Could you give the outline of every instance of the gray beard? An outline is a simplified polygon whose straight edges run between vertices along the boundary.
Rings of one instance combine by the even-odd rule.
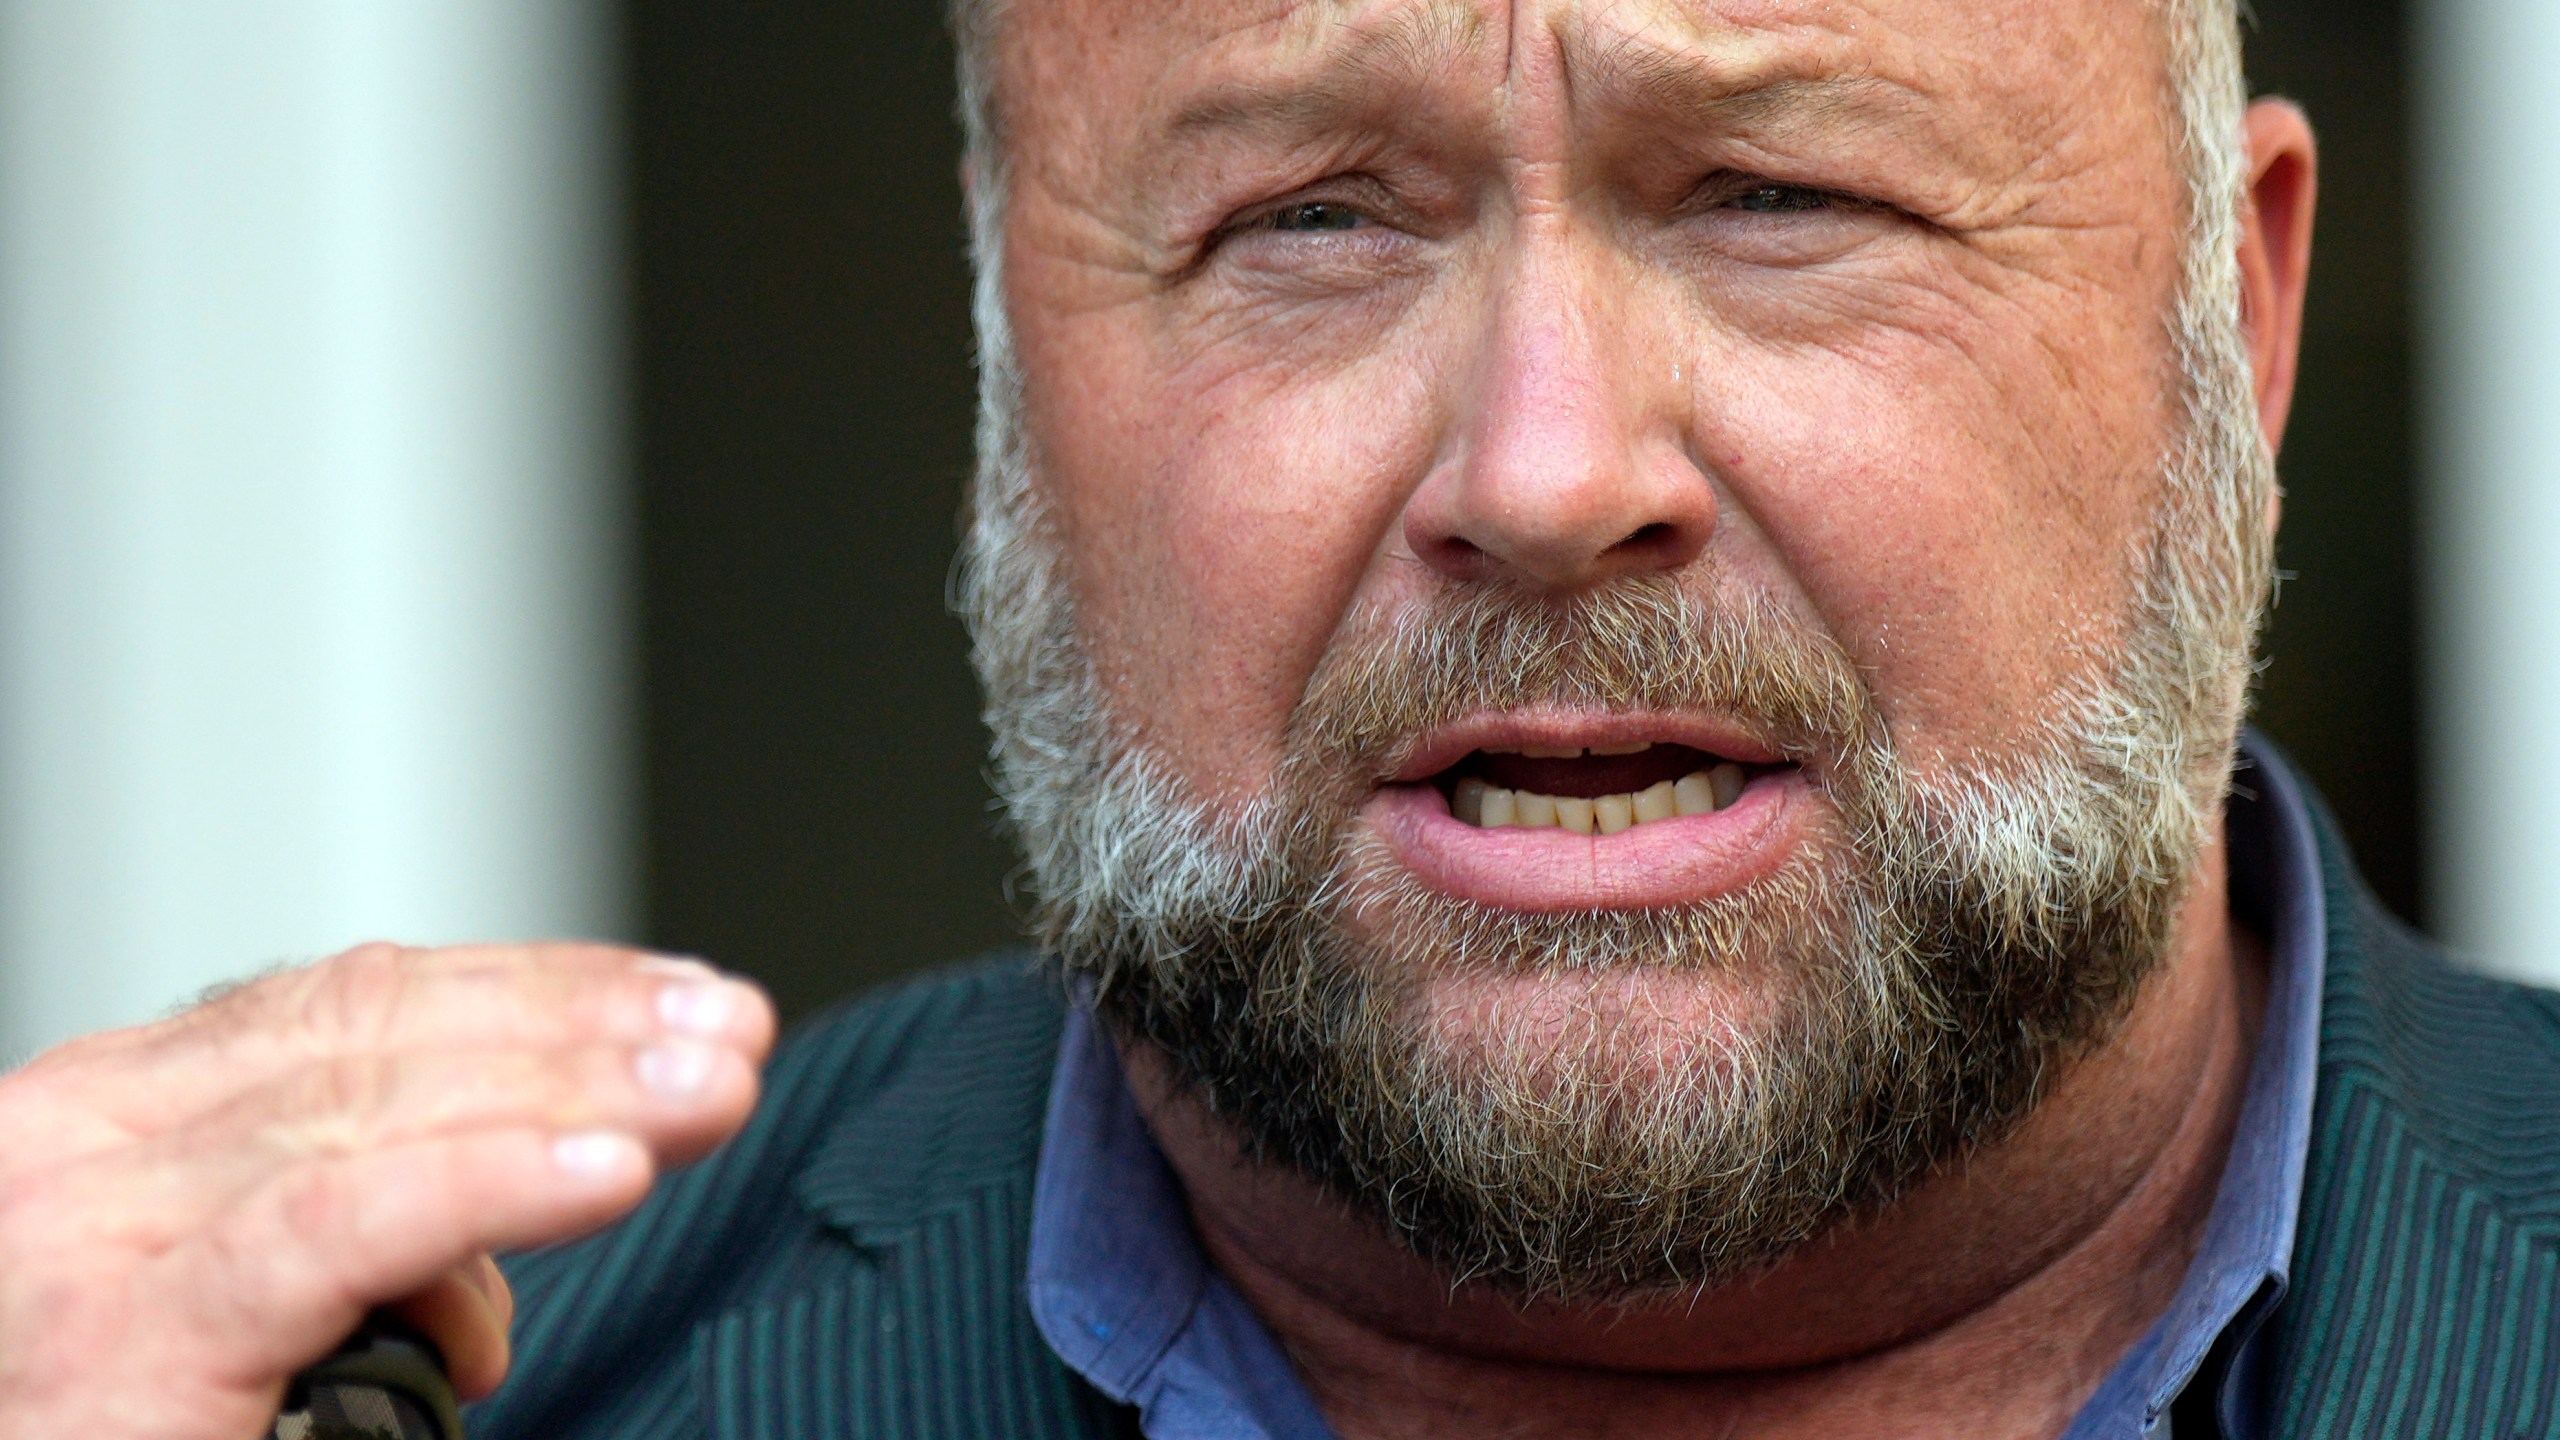
[[[2112,670],[2057,697],[2024,743],[1930,776],[1912,771],[1839,648],[1736,595],[1700,596],[1651,580],[1563,603],[1492,589],[1447,592],[1411,614],[1353,616],[1289,723],[1287,756],[1267,792],[1239,810],[1205,807],[1109,716],[1076,627],[1065,558],[1046,519],[997,353],[962,584],[1007,808],[1031,862],[1037,936],[1125,1039],[1152,1045],[1257,1158],[1303,1171],[1457,1280],[1484,1280],[1520,1298],[1632,1304],[1731,1281],[1894,1199],[2022,1118],[2076,1056],[2108,1039],[2170,945],[2176,915],[2226,784],[2269,558],[2260,519],[2271,479],[2233,326],[2178,336],[2194,393],[2150,539],[2129,567],[2129,611]],[[1437,895],[1366,852],[1350,820],[1368,785],[1425,726],[1538,701],[1599,708],[1707,709],[1742,720],[1800,765],[1839,823],[1778,873],[1725,898],[1662,909],[1526,915]],[[1434,1022],[1434,987],[1490,975],[1535,977],[1536,1005],[1497,1000],[1464,1028]],[[1746,1005],[1752,1024],[1684,1033],[1651,1001],[1676,985]]]

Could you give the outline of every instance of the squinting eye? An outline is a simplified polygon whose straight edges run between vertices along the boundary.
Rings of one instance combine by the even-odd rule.
[[[1725,203],[1729,208],[1754,213],[1791,214],[1831,208],[1834,198],[1823,191],[1794,186],[1764,185],[1740,192]]]
[[[1367,217],[1360,211],[1338,202],[1312,201],[1286,206],[1271,213],[1264,222],[1269,229],[1285,233],[1337,232],[1357,229],[1367,223]]]

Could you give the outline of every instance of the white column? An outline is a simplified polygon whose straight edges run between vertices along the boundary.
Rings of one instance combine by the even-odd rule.
[[[2560,81],[2560,4],[2552,0],[2420,0],[2416,197],[2420,242],[2427,669],[2433,886],[2446,936],[2494,971],[2560,985]]]
[[[149,1017],[221,978],[378,936],[424,941],[617,932],[630,914],[622,495],[616,480],[609,40],[600,0],[0,0],[0,1060],[75,1033]]]

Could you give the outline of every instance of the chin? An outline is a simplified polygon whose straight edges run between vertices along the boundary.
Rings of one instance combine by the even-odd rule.
[[[1701,1052],[1727,1052],[1769,1039],[1787,1020],[1786,982],[1767,964],[1699,964],[1687,958],[1652,964],[1616,964],[1606,968],[1575,967],[1563,956],[1553,967],[1487,969],[1444,958],[1409,975],[1411,1025],[1452,1052],[1504,1047],[1529,1055],[1611,1054],[1610,1065],[1634,1079]]]

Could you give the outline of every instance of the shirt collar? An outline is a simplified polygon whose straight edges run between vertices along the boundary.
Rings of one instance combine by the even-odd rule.
[[[1331,1431],[1267,1328],[1207,1260],[1196,1237],[1182,1190],[1140,1115],[1108,1036],[1081,1002],[1066,1018],[1037,1174],[1028,1260],[1028,1297],[1035,1325],[1061,1360],[1109,1399],[1137,1407],[1147,1440],[1330,1440]]]
[[[2260,1427],[2255,1405],[2256,1332],[2287,1289],[2310,1139],[2328,925],[2323,881],[2303,784],[2274,748],[2253,734],[2245,739],[2225,822],[2233,913],[2266,939],[2269,963],[2266,1009],[2230,1151],[2196,1256],[2167,1310],[2085,1405],[2065,1440],[2148,1434],[2216,1352],[2225,1357],[2214,1405],[2226,1440],[2252,1440]]]

